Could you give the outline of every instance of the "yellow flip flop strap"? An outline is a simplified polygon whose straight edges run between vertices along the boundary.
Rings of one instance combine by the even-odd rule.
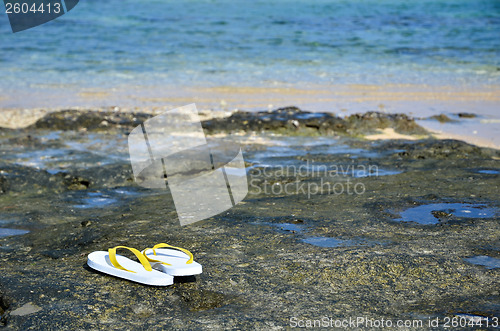
[[[144,250],[144,255],[148,261],[153,262],[158,262],[162,264],[168,265],[172,265],[171,264],[157,260],[152,259],[146,255],[146,251],[150,249],[152,249],[155,256],[156,256],[156,249],[161,248],[170,248],[179,250],[183,252],[189,256],[189,260],[185,263],[187,264],[191,264],[192,263],[194,258],[192,253],[186,249],[179,247],[172,246],[164,243],[161,243],[156,245],[152,248],[148,248]]]
[[[116,258],[116,250],[119,248],[127,249],[133,253],[138,259],[145,269],[147,271],[152,271],[152,268],[150,264],[146,258],[137,249],[124,246],[116,246],[116,247],[108,249],[109,256],[110,260],[114,267],[118,269],[130,272],[136,273],[137,272],[126,269],[119,264]]]

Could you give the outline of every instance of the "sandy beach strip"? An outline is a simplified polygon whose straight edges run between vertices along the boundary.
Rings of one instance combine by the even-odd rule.
[[[458,139],[484,147],[500,148],[500,115],[498,111],[500,104],[500,86],[493,85],[473,87],[415,85],[328,85],[300,87],[295,86],[257,87],[248,86],[182,87],[125,87],[108,90],[91,89],[69,90],[64,87],[65,93],[55,93],[55,91],[32,91],[34,97],[27,98],[28,91],[4,95],[0,99],[0,127],[19,128],[29,126],[50,112],[65,109],[73,109],[110,110],[156,114],[187,104],[196,103],[203,119],[228,116],[236,110],[269,110],[293,105],[305,110],[316,112],[329,112],[341,117],[368,111],[377,111],[385,113],[404,113],[417,119],[419,124],[440,138]],[[473,113],[475,118],[461,118],[450,123],[441,123],[437,121],[424,119],[442,114],[453,117],[460,113]],[[366,137],[370,139],[403,139],[390,132],[380,132],[380,134]]]

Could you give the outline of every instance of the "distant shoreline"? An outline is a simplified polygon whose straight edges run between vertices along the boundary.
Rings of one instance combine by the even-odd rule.
[[[417,123],[440,138],[448,138],[461,140],[480,146],[500,149],[500,115],[497,111],[500,107],[500,85],[470,86],[437,86],[413,84],[389,85],[314,85],[299,86],[291,84],[287,86],[218,86],[194,87],[154,86],[119,87],[112,89],[79,89],[61,86],[30,91],[3,92],[0,96],[0,127],[17,128],[28,126],[46,114],[57,110],[70,109],[80,109],[104,110],[117,109],[126,112],[138,112],[156,114],[191,103],[196,103],[197,107],[207,118],[213,116],[227,116],[236,110],[253,111],[270,110],[294,105],[306,111],[331,113],[341,117],[372,111],[391,114],[400,113],[416,118]],[[452,120],[448,121],[428,120],[432,117],[438,118],[443,115]],[[475,114],[469,117],[458,117],[460,113]]]
[[[427,130],[427,136],[431,135],[435,138],[442,139],[452,139],[461,140],[482,147],[500,149],[500,143],[495,133],[500,125],[500,121],[495,119],[485,119],[486,115],[479,115],[472,113],[456,113],[447,115],[443,114],[426,117],[407,117],[415,120],[416,124]],[[117,107],[103,107],[95,108],[75,107],[56,109],[0,109],[0,128],[19,129],[28,127],[49,114],[69,109],[82,113],[93,112],[104,112],[120,114],[148,114],[152,116],[167,111],[172,108],[123,108]],[[367,140],[384,140],[393,139],[414,140],[423,139],[423,136],[413,133],[395,131],[393,127],[380,127],[374,131],[361,129],[356,135],[360,134]],[[200,109],[200,119],[204,121],[214,119],[222,120],[231,116],[238,110],[222,110]],[[330,112],[323,113],[335,115],[338,119],[347,118],[352,115],[347,112],[334,114]],[[389,116],[396,113],[389,113],[378,110],[378,114],[386,114],[383,116]],[[366,116],[370,112],[358,112],[359,116]],[[251,127],[246,129],[243,124],[241,131],[252,131]],[[278,111],[275,109],[270,110],[260,110],[273,112]],[[254,111],[242,111],[250,114]],[[408,116],[402,111],[402,116]]]

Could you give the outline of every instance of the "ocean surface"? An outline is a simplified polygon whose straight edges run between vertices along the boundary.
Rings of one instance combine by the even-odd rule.
[[[273,0],[261,1],[215,0],[184,1],[146,0],[135,1],[125,0],[82,0],[72,11],[52,22],[20,33],[12,34],[4,9],[0,18],[0,88],[4,91],[13,88],[29,88],[44,85],[105,87],[110,88],[120,84],[169,85],[242,85],[259,86],[271,83],[356,84],[500,84],[500,2],[496,0],[425,0],[421,1],[371,0],[350,1],[344,0]]]

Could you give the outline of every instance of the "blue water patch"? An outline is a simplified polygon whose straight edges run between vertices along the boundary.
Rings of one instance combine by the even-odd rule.
[[[384,242],[361,238],[352,239],[348,240],[331,237],[310,237],[301,240],[304,242],[315,246],[322,247],[334,247],[357,246],[364,246],[383,245],[388,243]]]
[[[8,143],[0,144],[0,150],[6,150],[9,152],[3,158],[17,164],[38,169],[44,170],[53,175],[67,170],[73,167],[87,168],[105,165],[128,160],[128,152],[124,138],[119,135],[93,134],[87,134],[83,135],[79,133],[55,131],[54,133],[48,133],[44,131],[39,135],[34,137],[46,142],[52,140],[57,141],[61,144],[52,144],[50,148],[44,148],[25,146],[11,146],[10,148]]]
[[[47,172],[52,175],[55,175],[59,173],[65,171],[62,169],[46,169]]]
[[[62,149],[50,148],[46,148],[48,149],[38,150],[26,151],[8,156],[12,159],[15,159],[15,163],[20,165],[37,168],[38,169],[51,169],[50,167],[52,163],[60,162],[65,161],[75,161],[77,157],[73,155],[70,156],[66,150]],[[51,170],[57,170],[56,168]]]
[[[0,228],[0,238],[5,237],[12,236],[21,235],[29,233],[29,231],[27,230],[18,229],[4,228]]]
[[[116,203],[116,200],[114,199],[102,197],[103,198],[90,198],[82,199],[82,204],[72,206],[75,208],[85,209],[94,208],[101,208],[106,207],[115,203]]]
[[[347,246],[351,246],[355,244],[353,241],[349,240],[344,240],[331,237],[312,237],[308,238],[302,239],[303,242],[316,246],[321,247],[332,247]]]
[[[7,224],[15,222],[15,220],[11,219],[6,219],[8,220],[4,219],[0,219],[0,224]]]
[[[151,194],[151,192],[146,190],[143,192],[135,188],[129,187],[115,187],[117,188],[103,190],[103,192],[98,191],[94,192],[81,191],[70,194],[69,200],[73,203],[78,202],[71,207],[80,209],[103,208],[129,200],[138,195],[145,194],[143,193]]]
[[[99,192],[88,192],[86,197],[79,199],[80,204],[72,206],[75,208],[83,209],[98,208],[103,208],[111,205],[117,203],[117,199],[115,199],[107,195],[105,195]]]
[[[425,225],[430,225],[439,223],[440,217],[448,219],[453,217],[466,218],[490,218],[494,217],[498,210],[494,208],[490,208],[483,204],[444,203],[438,203],[436,204],[429,204],[411,208],[400,213],[401,218],[395,220],[397,221],[406,222],[414,222]]]
[[[255,222],[254,224],[271,226],[275,227],[279,230],[289,232],[301,232],[305,230],[306,226],[303,224],[297,223],[299,224],[291,223],[281,223],[261,222]]]
[[[279,224],[272,224],[275,226],[279,229],[284,231],[295,232],[300,232],[304,230],[304,226],[302,225],[290,223],[281,223]]]
[[[45,134],[40,136],[40,137],[42,141],[59,140],[61,136],[62,131],[50,131]]]
[[[491,169],[480,169],[482,170],[477,170],[477,173],[493,175],[496,175],[500,173],[500,171]]]
[[[404,171],[398,170],[390,170],[378,168],[377,167],[374,171],[373,168],[370,172],[370,170],[356,170],[352,173],[352,177],[358,178],[371,177],[395,175],[402,173]],[[345,173],[348,174],[350,173]]]
[[[314,177],[345,177],[349,176],[355,178],[375,177],[397,175],[403,173],[403,170],[385,169],[375,165],[353,164],[335,164],[324,162],[299,162],[286,158],[277,158],[272,159],[268,159],[264,162],[254,160],[255,164],[247,168],[247,170],[255,169],[254,173],[268,177],[275,176],[279,177],[288,176],[300,178],[304,178],[309,176]]]
[[[89,155],[74,153],[66,148],[49,148],[41,150],[26,150],[16,154],[12,154],[7,157],[9,159],[20,165],[45,170],[51,174],[56,174],[65,170],[69,166],[80,160],[83,165],[83,158]],[[95,160],[91,163],[95,165]]]
[[[125,187],[120,187],[122,188],[116,188],[115,187],[114,192],[120,195],[127,196],[135,196],[141,194],[134,189]]]
[[[500,259],[487,256],[473,256],[475,257],[465,258],[464,260],[472,264],[480,265],[484,266],[488,269],[500,268]]]
[[[270,168],[267,170],[276,170],[283,169],[284,175],[291,176],[313,176],[322,175],[327,176],[336,173],[343,176],[361,177],[394,175],[403,172],[399,170],[381,169],[374,165],[367,166],[355,164],[356,160],[351,160],[352,164],[332,164],[329,162],[317,162],[313,161],[299,162],[296,157],[311,155],[344,155],[352,159],[363,158],[379,158],[391,152],[383,151],[385,152],[372,151],[361,148],[355,148],[343,143],[339,143],[339,139],[334,139],[321,137],[312,139],[308,137],[287,137],[268,141],[274,145],[268,146],[263,150],[250,152],[246,154],[247,161],[255,164],[250,168]]]
[[[325,115],[321,113],[316,113],[312,112],[310,113],[304,113],[296,115],[295,114],[296,118],[304,120],[319,118],[321,118],[325,117]]]
[[[263,151],[258,151],[254,153],[253,158],[256,160],[266,160],[270,161],[277,158],[305,155],[308,154],[306,150],[292,146],[269,146]]]
[[[267,136],[265,149],[247,152],[245,156],[247,160],[264,165],[276,166],[285,165],[285,163],[290,162],[289,158],[310,155],[340,155],[348,157],[352,159],[363,158],[380,158],[397,152],[399,150],[391,150],[375,151],[357,147],[353,147],[337,138],[325,137],[285,137]],[[309,162],[313,165],[325,166],[321,163]],[[302,165],[297,163],[297,167]],[[305,115],[310,115],[315,113]]]

